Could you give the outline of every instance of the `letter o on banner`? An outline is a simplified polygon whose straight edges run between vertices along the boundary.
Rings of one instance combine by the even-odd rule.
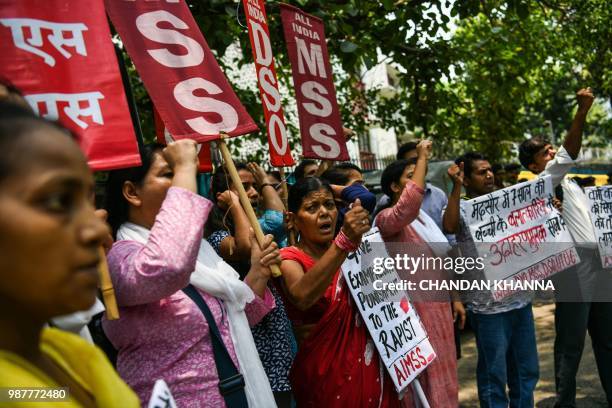
[[[280,155],[285,155],[287,151],[288,144],[285,125],[277,114],[272,114],[270,117],[268,127],[269,125],[269,130],[270,140],[276,152]],[[279,135],[280,137],[280,145],[279,142]]]

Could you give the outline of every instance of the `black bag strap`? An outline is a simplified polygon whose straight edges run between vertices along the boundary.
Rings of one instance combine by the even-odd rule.
[[[183,291],[191,300],[195,302],[207,321],[211,335],[211,340],[214,358],[219,377],[219,388],[220,392],[223,397],[228,408],[248,408],[248,403],[244,389],[245,383],[244,378],[235,365],[223,341],[220,333],[213,316],[205,301],[197,290],[193,285],[189,284]]]

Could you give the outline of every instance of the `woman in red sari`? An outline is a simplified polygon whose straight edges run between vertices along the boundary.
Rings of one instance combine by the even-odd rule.
[[[361,236],[370,229],[368,214],[357,199],[345,216],[341,230],[335,239],[334,234],[338,212],[330,186],[315,177],[299,180],[290,190],[288,204],[290,225],[299,232],[299,240],[296,246],[281,249],[282,261],[282,277],[279,282],[286,300],[287,311],[297,333],[300,344],[290,377],[295,398],[299,407],[399,407],[398,396],[384,367],[380,364],[378,355],[339,269],[348,253],[354,251],[361,240]]]

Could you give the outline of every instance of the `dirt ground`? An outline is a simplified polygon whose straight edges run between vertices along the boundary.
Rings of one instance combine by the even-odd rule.
[[[554,338],[554,304],[542,304],[534,306],[534,312],[539,359],[540,377],[535,394],[535,405],[539,408],[552,408],[554,404],[555,388],[553,352]],[[607,406],[595,363],[590,340],[587,335],[585,342],[585,347],[577,377],[577,408],[603,408]],[[473,333],[467,332],[462,335],[462,357],[459,361],[458,367],[460,387],[459,398],[461,407],[479,407],[475,371],[476,373],[477,351]]]

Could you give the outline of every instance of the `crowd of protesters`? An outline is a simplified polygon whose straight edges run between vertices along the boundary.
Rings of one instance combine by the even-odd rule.
[[[96,211],[92,198],[94,182],[81,151],[63,127],[33,115],[15,89],[2,88],[0,106],[0,212],[0,243],[0,387],[70,387],[70,406],[129,407],[147,404],[157,379],[164,379],[179,407],[354,407],[419,407],[418,398],[411,388],[399,396],[383,366],[339,268],[349,253],[356,251],[362,237],[374,224],[389,247],[389,255],[440,256],[456,253],[478,256],[466,222],[465,202],[518,182],[519,165],[494,166],[479,152],[464,152],[447,171],[454,185],[449,195],[425,180],[433,143],[427,140],[401,145],[396,161],[386,166],[380,182],[384,195],[379,201],[365,186],[361,168],[351,163],[324,164],[306,158],[297,165],[287,198],[282,196],[280,173],[266,172],[257,163],[237,164],[238,174],[252,206],[257,209],[265,240],[259,245],[226,167],[218,167],[212,176],[209,197],[198,195],[196,143],[190,140],[141,147],[142,166],[109,173],[104,211]],[[533,293],[525,291],[495,302],[486,292],[470,295],[447,292],[435,301],[415,301],[415,307],[438,358],[418,378],[431,407],[458,407],[457,332],[468,321],[475,334],[478,353],[476,376],[481,407],[534,407],[534,391],[539,378],[538,359],[532,305]],[[578,111],[563,143],[558,149],[542,138],[528,139],[520,145],[518,161],[538,176],[551,175],[565,222],[578,248],[582,262],[554,277],[556,292],[580,293],[573,303],[557,302],[555,312],[554,368],[558,407],[575,407],[576,377],[587,330],[591,337],[599,375],[608,403],[612,405],[612,303],[595,297],[600,293],[612,293],[612,276],[601,267],[582,187],[566,176],[580,153],[583,127],[594,97],[588,88],[577,92]],[[105,318],[97,296],[98,247],[105,247],[120,314],[118,321]],[[418,272],[434,280],[445,272],[433,269]],[[271,264],[280,266],[281,277],[272,277]]]

